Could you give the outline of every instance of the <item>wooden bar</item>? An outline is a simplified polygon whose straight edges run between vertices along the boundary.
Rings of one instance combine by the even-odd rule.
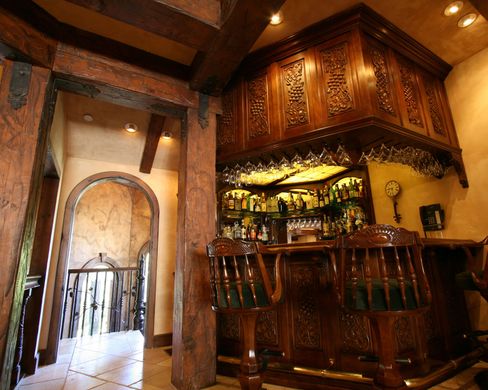
[[[334,241],[320,241],[315,243],[269,245],[262,249],[263,254],[268,260],[278,253],[282,253],[284,266],[282,270],[284,295],[283,303],[274,312],[259,319],[257,331],[258,349],[263,348],[284,352],[284,356],[273,360],[266,371],[265,382],[305,389],[316,389],[335,385],[353,389],[370,387],[376,363],[372,361],[358,361],[359,355],[373,356],[377,350],[377,344],[367,319],[339,307],[332,284],[333,278],[330,257]],[[467,259],[463,248],[468,247],[478,256],[482,251],[483,245],[470,240],[423,239],[424,248],[423,253],[424,265],[433,295],[431,309],[424,315],[427,344],[431,366],[428,374],[413,366],[408,373],[408,387],[419,388],[439,382],[442,377],[456,369],[450,362],[455,360],[468,365],[472,360],[471,354],[479,354],[460,336],[471,330],[463,292],[455,283],[454,276],[465,269]],[[219,356],[218,372],[233,375],[235,367],[234,357],[239,356],[239,334],[235,320],[230,316],[219,316],[218,352]],[[407,322],[395,323],[397,357],[408,359],[416,348],[417,338],[412,323]]]

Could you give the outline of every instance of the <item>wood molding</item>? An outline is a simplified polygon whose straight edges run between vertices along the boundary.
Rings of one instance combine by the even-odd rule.
[[[139,171],[143,173],[150,173],[153,165],[155,156],[159,142],[163,129],[165,122],[165,118],[166,117],[154,114],[151,117],[146,136],[145,144],[143,154],[141,160]]]
[[[73,220],[77,201],[85,189],[97,182],[122,179],[134,183],[145,195],[150,206],[152,214],[151,219],[151,238],[150,259],[158,259],[159,213],[159,204],[156,196],[151,188],[142,180],[130,174],[122,172],[110,171],[96,174],[88,177],[75,186],[68,197],[66,203],[59,254],[56,273],[51,316],[46,350],[42,356],[43,361],[46,365],[56,363],[60,336],[64,294],[65,288],[65,277],[67,272],[69,249],[72,231]],[[148,290],[149,294],[146,313],[145,340],[145,347],[152,348],[154,327],[154,321],[156,290],[156,279],[157,261],[151,261],[150,265]]]
[[[160,334],[154,335],[153,340],[153,348],[157,348],[171,346],[172,344],[173,333],[164,333],[164,334]]]
[[[68,0],[69,2],[150,32],[167,38],[193,48],[204,51],[207,49],[209,44],[218,32],[217,26],[206,20],[201,20],[178,8],[176,4],[168,4],[162,1],[146,0],[131,1],[109,0],[98,1],[86,0]],[[213,19],[217,19],[215,15]]]
[[[470,0],[470,2],[480,13],[487,21],[488,19],[488,2],[487,4],[486,0]]]
[[[192,75],[190,83],[190,87],[208,95],[219,96],[241,61],[249,51],[256,40],[269,23],[269,18],[271,14],[280,8],[284,0],[238,0],[228,14],[219,34],[214,39],[208,51],[198,53],[192,65]]]

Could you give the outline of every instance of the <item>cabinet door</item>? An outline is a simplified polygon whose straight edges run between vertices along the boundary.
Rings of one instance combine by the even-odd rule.
[[[315,48],[315,54],[317,70],[317,85],[319,96],[320,106],[315,109],[317,115],[316,122],[318,127],[330,126],[356,119],[363,116],[362,107],[359,90],[358,80],[356,72],[358,68],[358,50],[359,44],[351,38],[353,38],[352,33],[348,33],[325,42]]]
[[[297,136],[312,130],[315,128],[314,124],[312,120],[313,112],[317,99],[316,92],[312,87],[315,82],[315,65],[313,59],[313,48],[278,62],[279,107],[280,119],[280,125],[284,138]]]
[[[417,69],[413,62],[398,53],[390,52],[393,65],[396,69],[394,73],[396,75],[395,80],[397,94],[399,101],[401,121],[403,127],[414,131],[423,135],[427,135],[426,120],[424,114],[424,109],[420,93],[418,73]]]
[[[366,66],[367,83],[363,84],[367,89],[372,103],[373,114],[383,119],[396,125],[400,125],[400,118],[397,97],[395,93],[394,81],[392,76],[391,63],[386,46],[371,38],[364,39],[365,45],[364,54]]]
[[[425,72],[421,76],[421,89],[424,106],[426,110],[427,125],[429,136],[433,139],[448,144],[452,144],[451,136],[448,125],[448,119],[443,107],[441,94],[443,93],[441,82],[433,76]]]
[[[240,90],[239,86],[234,86],[227,89],[222,96],[222,115],[217,116],[217,134],[216,138],[217,148],[217,153],[218,159],[244,149],[243,148],[243,140],[241,126],[242,121],[239,109],[239,104],[241,100]]]
[[[272,65],[266,69],[247,78],[244,83],[245,126],[245,149],[250,149],[268,144],[275,140],[279,139],[279,128],[277,125],[276,100],[272,93],[276,88],[273,81],[274,66]]]

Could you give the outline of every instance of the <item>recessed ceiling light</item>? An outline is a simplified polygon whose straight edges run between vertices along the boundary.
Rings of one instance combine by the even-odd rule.
[[[136,124],[132,123],[126,123],[124,127],[125,130],[130,133],[134,133],[138,130],[138,126]]]
[[[469,26],[472,24],[473,24],[477,17],[477,14],[473,13],[469,13],[460,18],[458,22],[458,27],[464,28]]]
[[[86,114],[83,114],[83,120],[86,122],[92,122],[94,119],[92,115],[88,113],[84,113]]]
[[[283,16],[281,11],[279,11],[271,16],[270,20],[270,24],[273,25],[277,25],[283,22]]]
[[[462,9],[463,5],[463,1],[455,1],[446,6],[446,7],[444,10],[444,15],[449,16],[451,16],[457,13]]]
[[[169,131],[164,131],[161,138],[162,138],[166,140],[171,139],[172,137],[172,133]]]

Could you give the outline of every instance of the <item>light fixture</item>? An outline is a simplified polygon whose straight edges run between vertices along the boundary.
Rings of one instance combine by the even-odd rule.
[[[462,8],[464,4],[463,1],[455,1],[446,6],[446,7],[444,10],[444,15],[447,16],[451,16],[458,13]]]
[[[473,13],[469,13],[465,15],[458,20],[458,27],[463,28],[470,26],[472,24],[473,24],[477,17],[477,14]]]
[[[171,139],[172,137],[172,133],[169,131],[164,131],[161,138],[167,140]]]
[[[128,132],[130,133],[134,133],[138,130],[138,126],[134,123],[127,123],[124,125],[124,129]]]
[[[83,114],[83,120],[86,122],[92,122],[94,119],[92,115],[88,113],[84,113],[86,114]]]
[[[270,20],[270,24],[273,25],[277,25],[283,22],[283,16],[281,11],[279,11],[271,16]]]

